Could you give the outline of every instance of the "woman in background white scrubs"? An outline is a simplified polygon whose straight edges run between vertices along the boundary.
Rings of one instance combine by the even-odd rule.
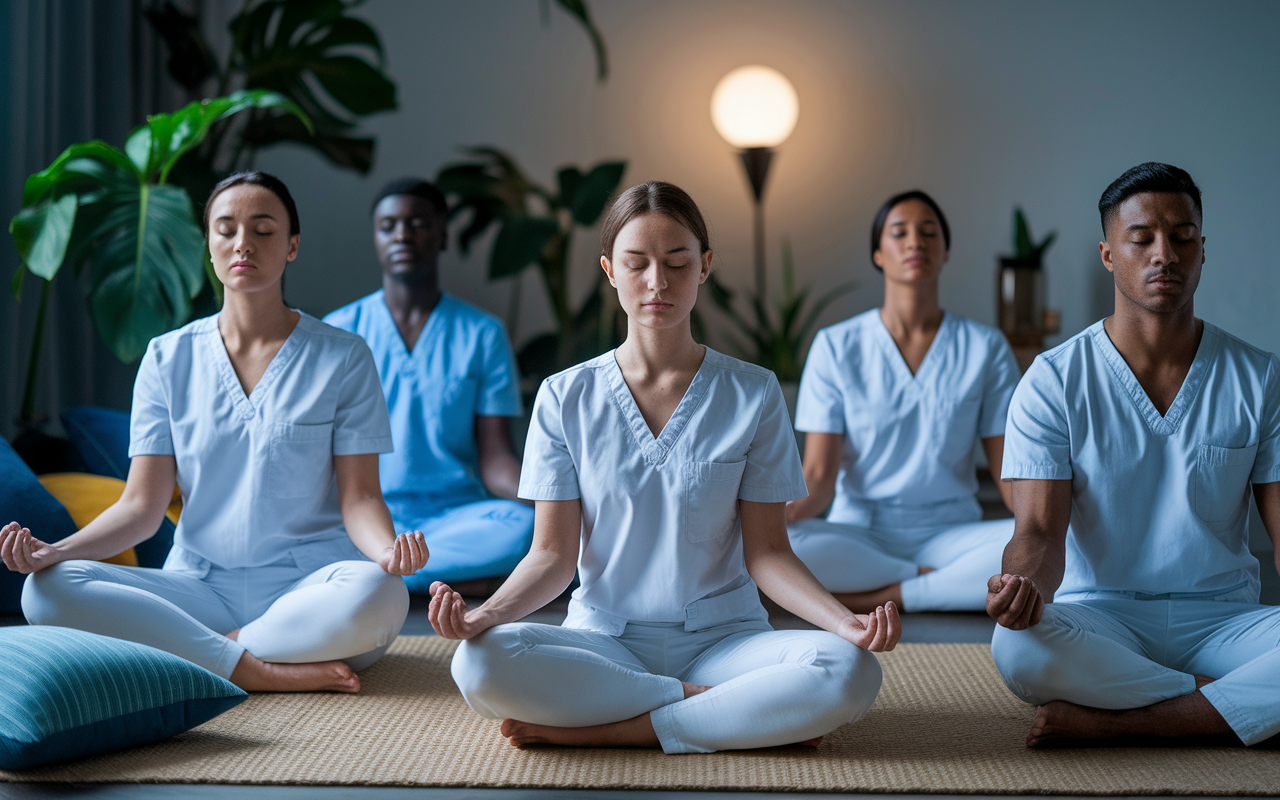
[[[378,454],[392,449],[388,416],[372,357],[362,339],[285,306],[280,283],[287,263],[296,257],[300,233],[296,209],[283,182],[259,172],[233,175],[216,186],[206,206],[205,231],[212,263],[225,291],[222,311],[151,340],[137,376],[131,419],[130,471],[122,498],[85,528],[62,541],[47,545],[13,523],[0,530],[0,555],[10,569],[31,574],[24,586],[22,606],[30,623],[72,627],[154,646],[194,662],[250,691],[359,690],[355,671],[376,661],[397,635],[408,611],[408,595],[401,577],[420,570],[428,557],[421,533],[396,535],[378,484]],[[171,552],[162,571],[92,562],[119,553],[154,534],[177,481],[185,503]]]
[[[650,182],[630,188],[616,200],[603,226],[601,263],[628,318],[628,339],[616,350],[551,377],[539,389],[525,452],[519,496],[537,501],[533,549],[494,596],[474,610],[442,582],[433,585],[429,616],[440,635],[463,640],[451,670],[469,705],[484,717],[504,719],[500,731],[514,744],[657,746],[676,754],[810,742],[863,715],[873,702],[882,678],[872,651],[892,649],[901,631],[892,602],[866,616],[854,615],[829,595],[790,550],[783,505],[806,491],[781,389],[771,372],[706,349],[691,337],[690,313],[713,262],[704,222],[691,197],[670,183]],[[581,579],[563,627],[515,622],[561,594],[574,576],[575,562]],[[824,631],[772,631],[759,601],[757,585],[778,603]]]
[[[906,611],[985,609],[987,577],[1000,570],[1002,552],[1013,533],[1013,519],[981,522],[973,453],[976,439],[982,441],[993,475],[1000,475],[1006,413],[1020,373],[1009,345],[999,330],[942,310],[938,299],[938,280],[949,251],[950,231],[942,211],[926,193],[912,190],[886,201],[872,225],[872,261],[885,278],[885,305],[818,332],[807,357],[797,405],[796,429],[806,431],[804,469],[809,496],[791,503],[786,510],[793,549],[828,590],[852,610],[865,611],[892,600]],[[998,483],[1006,506],[1011,506],[1009,484]],[[826,520],[813,519],[831,506]]]

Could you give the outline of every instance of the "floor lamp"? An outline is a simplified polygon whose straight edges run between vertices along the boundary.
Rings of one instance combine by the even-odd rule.
[[[788,138],[794,129],[798,115],[798,101],[796,93],[790,82],[779,72],[766,66],[752,65],[735,69],[723,77],[712,92],[711,111],[713,124],[720,135],[731,145],[740,149],[740,156],[754,196],[754,244],[756,296],[763,305],[767,289],[765,259],[764,220],[762,199],[768,172],[776,147]]]

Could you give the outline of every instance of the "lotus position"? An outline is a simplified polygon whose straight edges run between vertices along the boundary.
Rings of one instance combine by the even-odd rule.
[[[806,431],[804,469],[809,495],[787,505],[792,547],[828,590],[852,610],[864,612],[891,600],[905,611],[984,609],[986,584],[1013,532],[1013,519],[982,521],[973,453],[976,440],[982,441],[993,475],[1000,475],[1007,407],[1020,373],[1009,345],[1000,331],[941,309],[937,282],[949,253],[950,230],[943,212],[929,195],[913,190],[890,198],[881,208],[872,226],[871,259],[885,280],[885,305],[818,332],[806,359],[797,406],[796,429]],[[999,486],[1006,504],[1010,503],[1007,483]],[[813,518],[830,507],[826,520]]]
[[[15,522],[0,529],[0,555],[9,569],[25,573],[22,608],[31,624],[65,626],[146,644],[180,656],[250,691],[359,691],[357,671],[377,660],[396,637],[408,612],[408,594],[400,576],[417,572],[428,558],[421,533],[396,535],[379,489],[377,453],[391,450],[391,432],[372,357],[361,339],[284,305],[280,281],[299,244],[299,219],[285,184],[269,174],[254,172],[234,175],[216,185],[205,207],[205,230],[214,271],[225,289],[222,311],[151,340],[137,375],[131,415],[130,469],[122,498],[78,533],[49,545]],[[177,482],[184,503],[174,545],[162,570],[97,563],[154,535]]]
[[[989,579],[988,611],[999,623],[992,642],[993,657],[1009,688],[1024,701],[1041,705],[1027,738],[1028,746],[1098,743],[1123,738],[1129,744],[1194,740],[1256,744],[1280,732],[1280,608],[1259,605],[1259,564],[1247,548],[1250,486],[1271,539],[1280,546],[1280,360],[1193,316],[1193,300],[1204,260],[1200,190],[1185,171],[1165,164],[1146,163],[1129,170],[1107,188],[1099,203],[1104,234],[1100,258],[1115,282],[1115,313],[1035,360],[1013,396],[1003,476],[1012,480],[1017,530],[1004,555],[1003,571]]]
[[[516,501],[521,466],[511,447],[509,418],[522,414],[518,380],[506,332],[498,319],[440,290],[437,262],[446,245],[448,216],[444,196],[433,184],[407,177],[386,185],[373,204],[374,243],[382,271],[382,289],[325,317],[327,323],[361,335],[372,349],[390,414],[396,449],[379,457],[382,491],[398,530],[422,530],[432,553],[429,565],[405,579],[411,591],[426,595],[433,581],[467,582],[469,590],[488,595],[493,588],[475,582],[506,576],[529,550],[533,529],[534,508]]]
[[[830,596],[791,551],[785,527],[785,502],[805,494],[803,476],[781,389],[772,373],[698,345],[691,336],[690,313],[713,262],[704,221],[691,197],[671,184],[655,181],[631,187],[616,200],[603,225],[601,264],[628,318],[628,337],[618,349],[547,379],[539,390],[525,452],[520,495],[537,501],[533,549],[494,596],[473,610],[446,584],[433,585],[429,616],[440,635],[464,640],[452,662],[452,673],[470,707],[485,717],[504,720],[500,729],[513,745],[660,746],[670,754],[817,742],[825,734],[862,716],[874,702],[882,675],[871,651],[892,649],[901,632],[893,603],[857,616]],[[562,593],[577,567],[580,580],[563,627],[515,622]],[[757,586],[782,606],[825,630],[773,631],[759,600]]]

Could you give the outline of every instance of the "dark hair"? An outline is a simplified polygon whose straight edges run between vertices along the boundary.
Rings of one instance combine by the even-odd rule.
[[[949,253],[951,242],[951,236],[947,219],[939,206],[933,198],[921,190],[912,190],[895,195],[887,200],[882,206],[874,219],[872,228],[870,252],[873,266],[878,270],[883,271],[881,267],[875,263],[874,256],[879,249],[884,227],[888,216],[897,205],[912,200],[918,200],[926,204],[932,209],[939,221],[943,235],[946,249]]]
[[[1190,197],[1201,220],[1203,216],[1200,188],[1186,171],[1174,166],[1158,162],[1146,162],[1129,169],[1107,187],[1098,203],[1104,237],[1107,226],[1122,203],[1133,195],[1144,193],[1181,193]]]
[[[260,171],[247,171],[233,174],[218,182],[211,192],[204,206],[203,217],[203,233],[208,239],[209,217],[212,204],[218,195],[235,186],[246,184],[265,188],[277,196],[285,207],[289,218],[290,236],[298,235],[300,231],[300,223],[296,205],[286,185],[276,176]]]
[[[437,186],[425,180],[414,177],[403,177],[391,181],[382,187],[371,203],[370,214],[374,213],[379,203],[388,196],[399,195],[408,195],[418,197],[429,201],[441,218],[448,219],[448,209],[445,196]]]
[[[617,237],[622,228],[633,219],[643,214],[652,212],[664,214],[679,223],[691,232],[698,241],[702,252],[710,251],[710,245],[707,227],[698,206],[686,192],[673,184],[661,181],[649,181],[631,187],[623,192],[616,198],[602,224],[601,241],[601,255],[612,259],[612,251]]]

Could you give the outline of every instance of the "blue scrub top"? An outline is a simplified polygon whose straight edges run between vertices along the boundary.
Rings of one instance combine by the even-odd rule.
[[[975,498],[978,487],[973,453],[977,439],[1003,435],[1008,404],[1019,379],[1018,366],[1004,334],[992,327],[946,312],[930,348],[915,374],[911,373],[876,308],[818,332],[808,354],[799,391],[795,427],[799,431],[844,434],[844,451],[829,521],[871,527],[893,528],[957,524],[981,519],[981,509]]]
[[[522,412],[515,361],[502,323],[495,317],[445,292],[431,313],[412,351],[408,351],[380,290],[324,317],[327,324],[362,335],[373,354],[391,418],[395,451],[381,456],[379,464],[382,492],[398,528],[407,529],[458,506],[489,498],[480,478],[475,430],[475,416],[519,416]]]
[[[1055,600],[1099,591],[1188,596],[1257,603],[1259,594],[1259,564],[1248,548],[1249,484],[1280,481],[1280,360],[1206,323],[1194,361],[1175,400],[1162,417],[1099,322],[1035,360],[1018,387],[1010,407],[1003,463],[1003,479],[1071,480],[1073,501],[1067,541],[1065,575]]]

